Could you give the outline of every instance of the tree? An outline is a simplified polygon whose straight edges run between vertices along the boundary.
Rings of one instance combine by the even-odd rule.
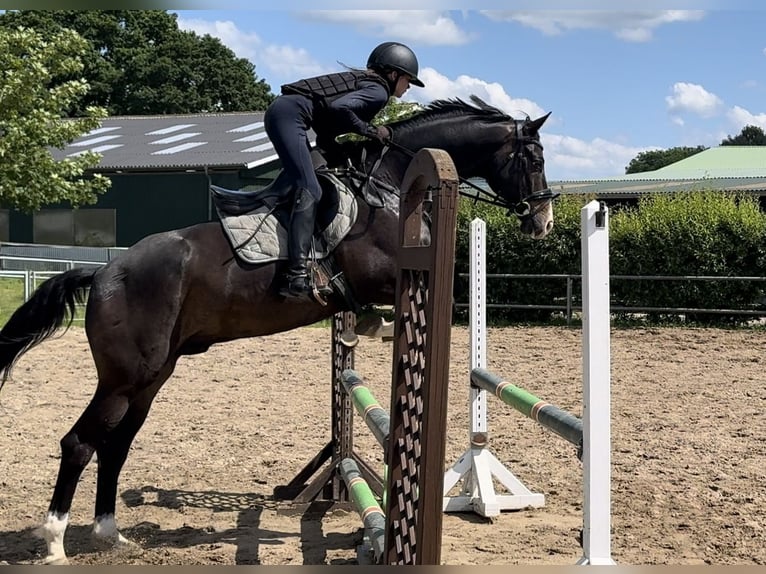
[[[691,156],[708,148],[702,145],[694,147],[675,147],[663,150],[653,150],[641,152],[634,158],[630,162],[625,171],[626,174],[646,172],[656,170]]]
[[[106,116],[106,109],[90,106],[83,110],[83,118],[65,119],[61,115],[88,92],[88,83],[82,79],[61,80],[62,77],[74,78],[80,75],[83,68],[81,56],[87,49],[87,42],[72,30],[60,30],[49,37],[33,30],[21,28],[10,30],[0,28],[0,205],[30,212],[50,203],[68,202],[75,206],[96,201],[97,194],[106,191],[110,184],[109,179],[99,175],[88,178],[82,178],[84,170],[97,164],[100,159],[100,154],[87,153],[57,161],[51,156],[51,148],[63,148],[75,139],[99,126],[100,120]]]
[[[161,10],[87,11],[27,11],[7,11],[0,15],[0,27],[14,27],[21,24],[49,35],[65,27],[75,30],[89,42],[89,48],[84,57],[84,76],[91,84],[91,92],[82,100],[82,105],[69,111],[70,115],[79,116],[89,104],[105,107],[110,115],[169,114],[264,110],[274,98],[269,85],[257,77],[252,62],[238,57],[217,39],[178,29],[177,16]]]
[[[766,146],[766,133],[764,133],[763,129],[754,125],[747,125],[742,130],[739,135],[733,137],[729,136],[722,141],[720,145],[724,146],[728,145],[749,146]]]

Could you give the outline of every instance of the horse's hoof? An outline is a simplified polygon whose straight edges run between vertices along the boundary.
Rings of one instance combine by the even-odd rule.
[[[374,338],[384,338],[393,337],[394,327],[394,321],[387,321],[384,317],[376,315],[370,315],[364,317],[357,322],[354,332],[359,335]]]
[[[138,544],[121,536],[119,540],[114,544],[113,551],[121,557],[124,558],[134,558],[143,554],[143,548]]]
[[[104,550],[113,548],[116,549],[138,547],[138,544],[126,538],[121,533],[117,532],[116,533],[112,533],[107,536],[102,536],[94,533],[92,536],[93,543],[100,549]]]
[[[126,538],[120,534],[118,538],[114,543],[114,547],[122,549],[122,548],[131,549],[140,548],[139,544],[133,541]]]
[[[340,342],[346,347],[350,348],[354,348],[358,344],[359,340],[359,336],[352,331],[348,330],[342,332],[340,336]]]
[[[68,558],[65,556],[60,556],[50,555],[45,558],[43,563],[46,565],[70,565]]]

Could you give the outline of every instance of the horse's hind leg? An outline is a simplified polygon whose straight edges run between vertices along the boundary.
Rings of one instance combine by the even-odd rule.
[[[111,429],[115,428],[127,410],[129,402],[127,397],[98,391],[73,427],[60,441],[61,457],[57,479],[45,522],[38,531],[47,543],[47,555],[44,563],[53,564],[67,564],[67,559],[63,544],[64,535],[68,522],[70,510],[79,479],[97,447]]]
[[[116,428],[109,433],[105,441],[97,447],[98,466],[97,489],[93,529],[93,536],[113,546],[136,546],[118,532],[115,516],[118,480],[133,440],[145,421],[154,398],[167,376],[145,390],[131,402],[129,408]]]

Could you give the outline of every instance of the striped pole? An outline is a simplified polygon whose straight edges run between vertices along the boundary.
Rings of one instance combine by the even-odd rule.
[[[340,461],[339,466],[342,477],[347,486],[352,501],[364,524],[366,537],[370,543],[376,564],[381,564],[385,549],[385,538],[386,522],[384,514],[371,489],[360,473],[357,463],[352,458],[346,458]]]
[[[578,457],[582,458],[583,442],[583,425],[582,420],[552,404],[540,399],[531,393],[504,380],[485,369],[477,368],[471,370],[471,382],[477,386],[493,393],[505,403],[578,447]]]
[[[341,376],[341,381],[355,408],[386,452],[388,448],[388,443],[390,420],[388,412],[381,407],[359,375],[353,369],[345,369]]]

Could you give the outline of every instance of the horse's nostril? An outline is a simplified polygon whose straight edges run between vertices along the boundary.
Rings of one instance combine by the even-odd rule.
[[[546,226],[546,233],[548,233],[553,229],[554,225],[554,224],[553,220],[549,220]]]

